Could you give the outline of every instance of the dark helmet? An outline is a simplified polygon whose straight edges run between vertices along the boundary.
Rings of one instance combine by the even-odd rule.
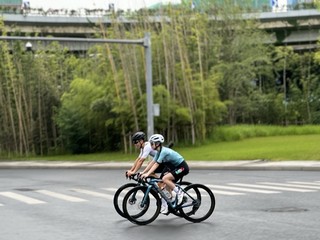
[[[132,141],[134,144],[141,140],[143,140],[144,142],[145,138],[145,133],[140,131],[136,132],[134,135],[133,133],[132,140]]]

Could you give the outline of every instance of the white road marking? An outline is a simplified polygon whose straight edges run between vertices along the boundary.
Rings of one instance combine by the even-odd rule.
[[[113,199],[113,196],[109,194],[106,194],[98,192],[82,189],[70,189],[73,191],[86,194],[89,195],[97,197],[99,197],[111,200]]]
[[[314,182],[305,182],[293,181],[289,181],[289,183],[300,184],[313,185],[320,186],[320,183]]]
[[[268,194],[279,193],[281,192],[273,191],[263,190],[253,189],[237,187],[225,186],[216,185],[212,185],[206,184],[207,187],[214,189],[218,188],[219,189],[223,189],[239,191],[250,192],[259,193]]]
[[[266,182],[259,182],[259,184],[272,185],[277,186],[292,187],[294,186],[291,184],[278,183]],[[315,190],[302,189],[300,188],[301,189],[296,188],[298,192],[315,192]]]
[[[279,190],[286,191],[301,192],[301,189],[291,188],[287,187],[273,186],[266,186],[254,184],[249,184],[233,183],[229,183],[230,185],[239,186],[248,187],[259,188],[268,189]],[[302,191],[303,193],[303,190]]]
[[[113,192],[115,192],[119,189],[117,188],[103,188],[101,189],[105,190]]]
[[[53,197],[59,199],[71,202],[83,202],[87,201],[87,200],[71,196],[63,194],[50,191],[46,190],[37,190],[36,192]]]
[[[29,204],[44,204],[45,202],[32,198],[19,194],[11,192],[0,192],[0,195],[17,200],[18,201],[19,201]]]
[[[289,186],[289,185],[293,187],[302,188],[311,189],[315,189],[319,190],[320,188],[320,186],[311,186],[300,184],[288,183],[289,184],[285,184]]]
[[[234,195],[245,195],[245,193],[240,193],[228,191],[217,190],[215,189],[211,189],[211,190],[214,194],[229,195],[233,196]]]

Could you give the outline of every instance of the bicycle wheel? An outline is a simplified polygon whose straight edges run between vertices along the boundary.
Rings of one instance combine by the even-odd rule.
[[[215,206],[215,199],[214,195],[210,189],[204,185],[200,184],[191,184],[185,188],[184,198],[185,198],[181,206],[180,211],[181,215],[187,220],[193,222],[200,222],[205,220],[211,216],[214,210]]]
[[[146,193],[148,186],[138,186],[128,191],[123,200],[123,211],[129,221],[139,225],[145,225],[150,223],[154,221],[159,215],[161,206],[161,202],[160,198],[156,192],[152,190],[148,193]],[[140,213],[143,212],[143,214]]]
[[[137,186],[139,184],[133,183],[129,183],[121,186],[115,193],[113,199],[113,204],[115,209],[119,215],[125,218],[127,218],[124,213],[122,209],[122,201],[125,195],[128,191],[128,190],[133,188]]]

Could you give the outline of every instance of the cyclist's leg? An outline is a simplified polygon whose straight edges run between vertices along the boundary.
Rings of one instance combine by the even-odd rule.
[[[173,192],[177,199],[177,204],[179,204],[182,202],[183,198],[183,192],[179,187],[175,185],[175,181],[176,182],[184,176],[188,174],[189,173],[189,169],[188,164],[184,161],[169,173],[167,174],[162,178],[164,183],[170,188]]]
[[[182,163],[175,168],[172,169],[169,173],[164,175],[162,178],[164,183],[166,183],[171,189],[172,191],[175,187],[175,182],[176,182],[181,179],[181,178],[189,173],[189,169],[188,165],[184,160]]]
[[[167,173],[170,171],[169,165],[165,164],[166,163],[161,163],[155,171],[154,175],[155,174],[159,174],[161,176],[158,178],[161,178]],[[165,188],[165,184],[163,182],[159,182],[158,185],[160,189],[164,189]]]

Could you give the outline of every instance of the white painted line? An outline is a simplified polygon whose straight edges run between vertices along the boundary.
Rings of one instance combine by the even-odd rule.
[[[2,206],[4,205],[0,203],[0,206]]]
[[[18,201],[19,201],[29,204],[44,204],[45,202],[32,198],[19,194],[11,192],[0,192],[0,195],[17,200]]]
[[[113,200],[113,196],[109,194],[106,194],[98,192],[91,191],[83,189],[71,189],[71,190],[79,193],[83,193],[89,195],[97,197],[99,197],[107,199]]]
[[[320,186],[320,183],[314,182],[305,182],[293,181],[289,181],[289,183],[300,184],[313,185]]]
[[[71,196],[63,194],[50,191],[44,190],[37,190],[36,192],[53,197],[59,199],[71,202],[83,202],[87,201],[87,200]]]
[[[315,189],[319,190],[320,188],[320,186],[311,186],[300,184],[289,183],[287,184],[288,186],[291,185],[289,186],[305,189],[303,188],[310,189]]]
[[[291,187],[292,189],[293,185],[291,184],[276,183],[268,182],[259,182],[259,184],[263,184],[270,185],[278,186]],[[310,190],[306,189],[296,188],[297,192],[315,192],[315,190]]]
[[[290,188],[286,187],[276,186],[266,186],[254,184],[248,184],[234,183],[230,183],[230,185],[239,186],[248,187],[257,188],[268,189],[279,190],[286,191],[301,192],[301,189]]]
[[[274,191],[263,190],[253,189],[237,187],[226,186],[214,185],[205,185],[213,189],[217,189],[215,188],[221,189],[225,189],[238,191],[251,192],[258,193],[269,194],[278,193],[280,192]]]
[[[232,196],[237,195],[245,195],[245,193],[240,193],[228,191],[217,190],[215,189],[211,189],[211,191],[215,194],[228,195]]]
[[[115,192],[119,189],[115,188],[103,188],[101,189],[105,190],[113,192]]]

